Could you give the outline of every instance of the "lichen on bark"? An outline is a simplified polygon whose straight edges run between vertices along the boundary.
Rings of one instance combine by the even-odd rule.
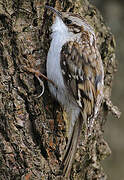
[[[24,0],[20,1],[12,0],[1,0],[0,3],[0,174],[1,180],[8,179],[38,179],[57,179],[56,172],[60,163],[63,151],[66,145],[65,130],[65,124],[63,120],[61,107],[59,105],[51,96],[48,89],[47,84],[44,80],[45,92],[43,96],[39,98],[35,97],[40,94],[41,88],[38,80],[33,74],[26,72],[23,68],[24,66],[33,68],[45,74],[46,74],[46,69],[45,67],[47,54],[50,43],[50,27],[52,23],[52,16],[51,12],[47,11],[44,6],[46,4],[63,11],[69,11],[77,13],[85,17],[94,28],[96,33],[98,47],[103,61],[105,73],[105,94],[107,98],[110,98],[112,85],[113,75],[116,70],[115,47],[114,38],[108,27],[105,26],[103,19],[98,10],[86,0],[79,1],[69,0],[64,1],[54,0],[38,0]],[[108,109],[106,104],[104,103],[99,116],[95,123],[93,135],[89,138],[87,143],[85,145],[85,139],[82,133],[71,174],[71,179],[105,179],[107,178],[100,163],[104,159],[111,153],[108,145],[103,138],[103,133],[104,117],[107,113]]]

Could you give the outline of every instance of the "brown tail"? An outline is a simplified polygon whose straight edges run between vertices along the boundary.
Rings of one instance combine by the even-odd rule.
[[[69,140],[68,139],[67,147],[65,152],[64,157],[62,161],[61,171],[62,170],[63,172],[63,177],[64,175],[65,179],[69,179],[71,169],[75,153],[76,153],[78,140],[79,139],[79,135],[82,127],[82,118],[79,118],[75,123],[73,131],[71,136]]]

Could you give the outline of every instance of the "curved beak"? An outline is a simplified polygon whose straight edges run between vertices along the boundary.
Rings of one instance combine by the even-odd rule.
[[[44,6],[49,9],[50,9],[50,10],[61,18],[62,18],[62,13],[50,6],[46,5]]]

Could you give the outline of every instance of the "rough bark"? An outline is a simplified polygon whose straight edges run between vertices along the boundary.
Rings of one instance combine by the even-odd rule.
[[[3,180],[22,179],[29,180],[52,179],[57,179],[56,170],[57,172],[64,149],[66,145],[66,141],[65,124],[62,117],[62,111],[59,105],[51,96],[47,86],[47,82],[43,80],[45,87],[45,92],[43,96],[39,98],[36,97],[41,93],[41,88],[39,82],[35,76],[28,72],[24,71],[24,66],[38,70],[44,74],[46,74],[46,67],[45,69],[46,58],[50,42],[50,28],[52,21],[52,14],[44,8],[45,3],[60,10],[78,13],[84,16],[94,28],[97,36],[97,41],[104,65],[105,73],[105,97],[109,99],[111,93],[113,74],[116,70],[115,49],[115,44],[113,36],[108,27],[105,26],[99,11],[86,0],[67,0],[63,1],[57,0],[20,0],[0,0],[0,179]],[[108,111],[108,105],[105,101],[101,109],[101,113],[96,121],[94,128],[94,132],[85,144],[85,139],[82,133],[71,174],[71,179],[87,179],[91,180],[100,179],[105,180],[107,178],[101,165],[100,162],[110,154],[110,150],[103,137],[103,126],[105,121],[105,117]]]

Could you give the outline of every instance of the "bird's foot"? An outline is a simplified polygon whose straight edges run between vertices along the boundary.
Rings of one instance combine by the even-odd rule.
[[[36,78],[37,78],[39,82],[41,87],[42,87],[42,91],[38,97],[38,98],[42,96],[44,92],[45,89],[44,84],[42,80],[39,78],[43,78],[54,85],[55,85],[53,81],[49,79],[43,74],[39,71],[34,69],[35,68],[31,68],[24,66],[23,65],[22,69],[27,72],[34,74]]]

